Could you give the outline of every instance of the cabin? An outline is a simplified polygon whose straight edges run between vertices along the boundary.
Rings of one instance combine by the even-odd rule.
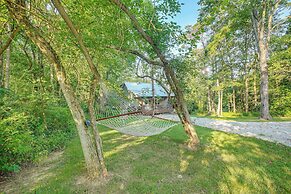
[[[152,83],[138,82],[126,82],[121,85],[121,86],[126,96],[131,99],[135,99],[137,100],[140,107],[145,111],[152,111],[154,106],[154,109],[155,113],[164,113],[169,112],[169,113],[173,111],[173,107],[170,103],[169,98],[175,96],[172,92],[169,96],[168,94],[162,86],[156,83],[154,83],[154,91],[153,93],[152,87]]]

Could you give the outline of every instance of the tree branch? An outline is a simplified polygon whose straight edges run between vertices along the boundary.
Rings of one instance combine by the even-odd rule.
[[[259,45],[258,47],[259,42],[259,38],[258,31],[259,33],[258,22],[258,18],[256,17],[257,15],[256,10],[252,10],[251,14],[252,24],[255,36],[256,44],[258,52],[259,50]]]
[[[272,25],[273,17],[281,1],[282,0],[278,0],[274,3],[276,4],[274,5],[268,18],[268,22],[267,33],[267,40],[266,45],[267,43],[267,47],[268,49],[268,45],[270,41],[272,30],[273,30]]]
[[[166,91],[167,95],[171,94],[170,93],[170,92],[166,86],[158,79],[151,77],[153,76],[146,75],[140,76],[142,75],[138,75],[137,71],[136,74],[136,76],[140,78],[149,78],[155,81]]]
[[[153,60],[147,57],[143,54],[140,52],[136,50],[127,49],[119,47],[112,46],[108,46],[108,48],[114,49],[118,51],[129,53],[134,55],[137,56],[145,61],[149,64],[150,64],[163,67],[162,63],[158,61]]]
[[[288,16],[284,18],[279,22],[274,25],[273,24],[272,31],[274,30],[274,29],[288,21],[288,19],[291,19],[291,16]]]
[[[86,60],[89,65],[90,69],[97,80],[98,80],[99,83],[101,79],[101,76],[98,71],[96,67],[93,62],[92,57],[91,57],[87,48],[84,43],[83,39],[79,33],[77,31],[73,23],[68,15],[65,10],[60,1],[61,0],[52,0],[52,2],[67,25],[71,32],[77,40],[80,46],[80,48],[85,57]]]
[[[11,35],[9,37],[5,44],[0,48],[0,55],[2,55],[4,51],[8,48],[12,41],[20,30],[20,27],[19,26],[17,27],[13,30]]]

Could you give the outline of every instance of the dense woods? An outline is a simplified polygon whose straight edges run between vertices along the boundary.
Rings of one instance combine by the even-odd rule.
[[[152,78],[175,96],[172,102],[188,137],[187,147],[196,150],[200,141],[190,119],[190,114],[201,114],[223,116],[224,112],[240,113],[246,115],[254,115],[262,119],[271,120],[273,116],[291,116],[291,22],[288,10],[290,3],[284,0],[254,0],[218,1],[200,0],[199,20],[184,29],[170,19],[180,11],[181,4],[175,0],[141,1],[118,0],[100,1],[87,0],[83,1],[61,0],[44,1],[0,0],[0,7],[0,142],[0,174],[19,171],[21,166],[37,160],[55,150],[64,147],[69,139],[78,133],[80,139],[88,173],[92,177],[108,175],[103,155],[101,140],[96,122],[95,108],[101,103],[103,86],[108,90],[120,91],[120,84],[126,81],[148,81]],[[88,119],[92,125],[85,124]]]
[[[211,114],[223,115],[223,112],[242,112],[247,115],[252,113],[263,119],[271,119],[271,115],[278,116],[290,115],[290,18],[287,13],[287,2],[280,1],[245,1],[229,1],[222,2],[200,1],[201,8],[199,22],[188,29],[191,38],[195,40],[198,48],[192,50],[192,55],[185,61],[185,65],[192,70],[193,74],[186,76],[184,81],[187,85],[190,102],[195,99],[195,111],[207,112]]]

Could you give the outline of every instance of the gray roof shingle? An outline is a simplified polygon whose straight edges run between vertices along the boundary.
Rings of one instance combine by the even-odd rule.
[[[152,85],[151,83],[135,82],[125,82],[124,85],[128,91],[132,92],[133,93],[137,96],[142,97],[152,97]],[[155,97],[166,97],[168,96],[166,91],[164,90],[165,89],[158,84],[156,82],[154,85],[155,93]],[[174,94],[171,94],[171,96],[174,96]]]

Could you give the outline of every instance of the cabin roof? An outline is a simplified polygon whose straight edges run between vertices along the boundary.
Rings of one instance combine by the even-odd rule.
[[[152,97],[152,83],[136,82],[125,82],[122,86],[124,89],[124,86],[126,90],[133,93],[135,95],[139,97]],[[160,84],[155,83],[154,85],[154,89],[155,97],[168,97],[167,93],[164,89],[164,88],[159,85]],[[171,96],[174,96],[174,94],[171,94]]]

